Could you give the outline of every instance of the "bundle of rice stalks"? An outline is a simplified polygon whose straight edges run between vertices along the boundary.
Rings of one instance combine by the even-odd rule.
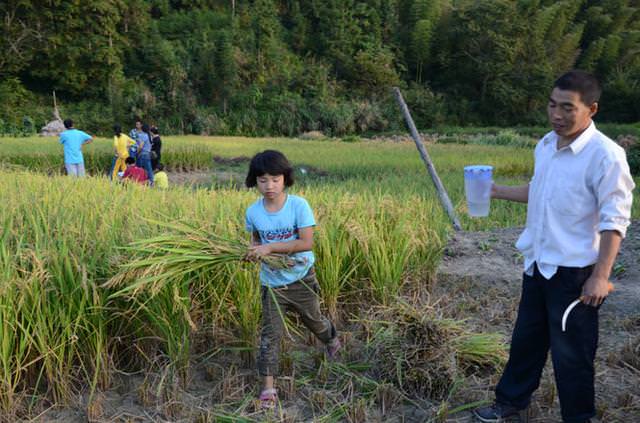
[[[624,367],[629,368],[640,374],[640,337],[636,338],[628,341],[624,346],[621,351],[619,355],[619,364]]]
[[[151,238],[134,241],[123,249],[132,256],[132,260],[122,265],[119,273],[102,285],[107,288],[121,288],[110,297],[135,296],[142,292],[154,296],[169,284],[200,275],[211,275],[213,279],[228,269],[230,264],[240,266],[247,262],[248,241],[223,236],[205,228],[197,228],[185,223],[170,223],[151,220],[146,220],[162,229],[167,229],[166,233]],[[258,260],[273,268],[286,268],[295,264],[294,259],[289,256],[281,254],[272,254]]]
[[[410,397],[424,397],[439,401],[446,397],[455,381],[478,368],[494,368],[503,364],[506,356],[506,347],[497,334],[478,334],[468,331],[463,321],[443,318],[434,305],[415,305],[400,302],[392,306],[385,308],[370,321],[374,326],[373,330],[374,334],[370,347],[380,377],[394,383]]]

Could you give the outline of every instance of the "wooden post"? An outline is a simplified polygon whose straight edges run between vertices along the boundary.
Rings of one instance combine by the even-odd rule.
[[[54,120],[57,120],[62,121],[62,119],[61,119],[57,105],[55,90],[53,92],[53,96],[54,110],[53,112]]]
[[[435,187],[442,205],[452,222],[454,229],[459,232],[462,229],[455,211],[447,193],[426,150],[412,118],[409,110],[398,87],[394,87],[393,90],[410,132],[422,159],[430,175]]]

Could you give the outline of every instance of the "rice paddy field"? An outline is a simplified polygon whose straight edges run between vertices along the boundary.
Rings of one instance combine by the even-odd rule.
[[[491,387],[504,364],[508,347],[508,331],[482,324],[482,309],[456,304],[436,274],[452,230],[413,143],[404,142],[194,137],[163,137],[163,160],[172,182],[195,171],[211,175],[210,183],[198,187],[174,183],[168,191],[111,183],[106,177],[112,154],[111,140],[99,138],[83,149],[89,178],[75,181],[62,175],[62,150],[55,138],[1,138],[0,147],[0,421],[173,421],[196,422],[231,421],[469,421],[465,410],[490,399]],[[296,319],[289,317],[278,382],[281,406],[267,414],[254,407],[259,385],[254,363],[260,324],[260,291],[256,265],[239,260],[248,236],[244,231],[244,210],[259,194],[241,186],[250,156],[267,148],[281,150],[295,166],[297,182],[289,191],[308,199],[318,222],[314,244],[323,308],[339,325],[345,347],[338,361],[329,362]],[[495,201],[488,219],[467,218],[461,169],[468,164],[493,164],[497,183],[524,184],[532,174],[533,150],[526,142],[522,146],[437,143],[427,146],[466,231],[492,231],[524,225],[525,206]],[[626,421],[639,416],[640,393],[630,393],[628,403],[600,414]],[[640,378],[640,360],[630,363],[629,375]],[[634,324],[640,339],[640,316]],[[633,219],[640,214],[634,204]]]

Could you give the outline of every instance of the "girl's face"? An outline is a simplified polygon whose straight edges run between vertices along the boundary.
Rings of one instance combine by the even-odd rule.
[[[285,185],[284,184],[284,175],[275,175],[265,174],[257,177],[257,186],[258,190],[266,199],[271,200],[279,198],[284,192]]]

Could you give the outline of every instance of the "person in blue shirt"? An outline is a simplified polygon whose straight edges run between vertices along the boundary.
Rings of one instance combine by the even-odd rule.
[[[154,181],[154,176],[151,159],[152,143],[152,136],[148,125],[144,124],[142,127],[142,132],[138,133],[138,137],[136,141],[138,145],[136,164],[145,170],[149,179],[149,185],[153,187]]]
[[[140,119],[136,119],[135,124],[135,128],[131,129],[130,134],[129,132],[129,137],[137,141],[138,135],[138,134],[142,133],[142,127],[143,125],[141,120]]]
[[[74,124],[71,119],[67,119],[63,122],[66,129],[60,134],[59,141],[63,146],[65,167],[68,175],[72,177],[84,177],[85,173],[84,160],[82,152],[82,146],[93,141],[93,137],[84,132],[74,128]]]
[[[135,159],[137,155],[138,145],[138,136],[143,132],[142,130],[142,126],[143,126],[142,122],[138,117],[135,122],[135,128],[132,129],[129,134],[129,137],[135,141],[137,143],[130,147],[129,152],[129,156],[134,158]]]
[[[275,254],[287,254],[287,264],[285,268],[273,268],[262,262],[260,276],[262,288],[262,328],[258,358],[258,370],[263,379],[263,388],[259,397],[261,408],[274,408],[277,402],[277,392],[274,387],[274,377],[278,370],[279,346],[285,328],[283,313],[290,311],[298,314],[306,327],[310,330],[325,344],[328,357],[333,359],[341,346],[334,324],[321,314],[319,301],[320,287],[314,271],[313,232],[315,222],[312,210],[306,200],[298,196],[288,194],[285,189],[294,183],[293,169],[284,155],[278,151],[266,150],[254,156],[250,162],[249,171],[245,182],[247,187],[257,187],[262,197],[246,209],[246,229],[251,233],[252,243],[247,256],[251,261]]]

